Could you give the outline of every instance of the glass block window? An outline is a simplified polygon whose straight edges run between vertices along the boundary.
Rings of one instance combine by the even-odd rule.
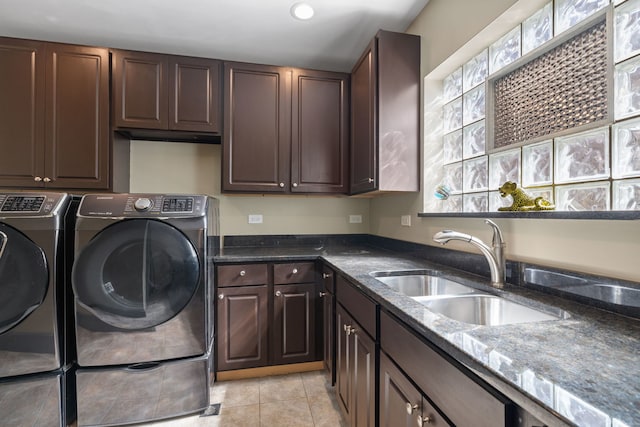
[[[555,0],[555,23],[556,35],[561,33],[570,28],[583,21],[609,4],[609,0]]]
[[[591,132],[555,139],[555,183],[564,183],[592,181],[609,177],[609,129],[605,128]]]
[[[443,143],[443,149],[444,163],[447,164],[458,161],[462,160],[463,151],[462,138],[462,130],[458,130],[445,135]]]
[[[616,65],[615,72],[615,105],[614,110],[616,119],[622,119],[640,114],[640,55]]]
[[[488,190],[488,165],[487,156],[483,156],[481,157],[463,161],[463,192],[467,193],[471,192],[484,191]]]
[[[488,52],[486,48],[485,50],[474,57],[463,66],[463,91],[465,92],[484,82],[488,74]]]
[[[613,210],[640,210],[640,179],[633,179],[629,180],[613,181]]]
[[[522,24],[522,53],[523,55],[542,45],[553,37],[553,4],[550,2],[537,12],[527,19]]]
[[[518,26],[512,30],[489,47],[489,74],[493,73],[501,69],[507,65],[513,62],[521,56],[521,30],[520,26]]]
[[[486,135],[485,128],[485,120],[477,122],[463,128],[463,158],[466,159],[480,155],[485,154],[485,139]]]
[[[601,211],[610,210],[610,182],[604,182],[555,186],[555,202],[558,210],[569,211]]]
[[[462,95],[462,68],[459,68],[448,76],[445,79],[443,83],[443,94],[445,102],[450,101]]]
[[[622,61],[640,53],[640,0],[630,0],[616,9],[614,24],[614,32],[615,48],[614,53],[616,62]]]
[[[532,187],[544,185],[551,185],[553,181],[553,141],[543,141],[543,142],[522,147],[522,185],[525,187]]]
[[[511,204],[511,197],[502,198],[497,190],[505,181],[514,181],[534,197],[542,196],[556,204],[556,210],[572,211],[609,210],[640,210],[640,0],[556,0],[549,3],[464,63],[443,80],[443,182],[450,190],[450,197],[440,203],[442,212],[473,212],[494,211]],[[587,106],[594,99],[579,99],[562,88],[553,94],[554,103],[537,103],[529,111],[536,118],[545,117],[546,108],[569,108],[559,117],[573,125],[547,136],[534,134],[524,137],[514,146],[496,144],[500,136],[497,129],[491,129],[486,110],[488,104],[495,104],[490,85],[536,60],[543,62],[557,60],[556,65],[545,64],[550,79],[536,82],[542,88],[559,83],[558,79],[574,80],[579,86],[589,84],[592,75],[586,76],[562,67],[575,60],[575,53],[582,56],[576,68],[590,68],[597,62],[598,68],[614,71],[598,77],[598,88],[592,96],[608,108],[608,112],[596,113]],[[536,87],[522,87],[518,82],[510,78],[511,96],[518,103],[531,103]],[[572,124],[594,114],[604,120],[592,122],[587,131]],[[584,43],[593,43],[593,38],[599,39],[598,55],[584,54]],[[528,63],[520,65],[521,57],[534,50],[542,52],[537,58],[521,58]],[[508,66],[510,71],[498,78],[488,75]],[[527,126],[532,122],[529,118],[519,117],[516,121]],[[612,35],[612,39],[601,38],[604,33]],[[607,22],[614,24],[612,29],[606,29]],[[598,18],[588,19],[598,13]]]
[[[640,177],[640,120],[636,119],[618,123],[613,126],[612,135],[613,139],[612,156],[612,174],[613,178],[619,178]]]
[[[521,148],[505,151],[489,155],[489,190],[497,190],[504,182],[508,181],[517,182],[517,183],[522,182],[520,178],[521,154]]]

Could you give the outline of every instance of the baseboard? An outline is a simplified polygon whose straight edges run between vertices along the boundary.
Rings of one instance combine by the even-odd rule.
[[[324,369],[324,361],[315,361],[313,362],[309,362],[294,364],[281,365],[261,367],[227,371],[217,372],[217,381],[223,381],[262,377],[276,375],[322,370]]]

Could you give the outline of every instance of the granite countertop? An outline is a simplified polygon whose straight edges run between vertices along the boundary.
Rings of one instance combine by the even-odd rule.
[[[394,314],[455,359],[462,363],[517,404],[550,426],[565,425],[608,427],[640,426],[640,321],[594,308],[552,295],[509,284],[502,291],[488,287],[488,280],[480,276],[432,262],[428,259],[367,246],[316,246],[292,247],[240,247],[224,248],[212,258],[215,262],[293,261],[321,258],[346,277],[389,312]],[[548,311],[565,310],[570,316],[565,319],[497,326],[481,326],[459,322],[430,311],[414,300],[391,289],[370,274],[375,271],[406,270],[425,269],[467,285]]]

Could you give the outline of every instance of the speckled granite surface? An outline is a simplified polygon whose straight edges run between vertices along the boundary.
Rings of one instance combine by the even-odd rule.
[[[299,241],[295,244],[227,246],[228,242],[225,237],[225,246],[212,258],[216,262],[293,261],[321,258],[359,287],[385,310],[395,315],[512,400],[550,426],[565,425],[608,427],[640,426],[640,321],[587,306],[567,299],[510,284],[502,291],[489,288],[484,269],[484,258],[463,254],[453,254],[411,244],[403,245],[388,241],[357,239],[353,242],[338,240]],[[458,322],[430,311],[416,301],[389,288],[369,273],[376,271],[407,270],[424,269],[471,286],[550,312],[566,311],[570,316],[566,319],[498,326],[481,326]],[[444,257],[449,255],[455,268],[443,265]],[[463,271],[462,267],[478,272],[481,276]],[[512,271],[513,281],[517,281],[517,271]]]

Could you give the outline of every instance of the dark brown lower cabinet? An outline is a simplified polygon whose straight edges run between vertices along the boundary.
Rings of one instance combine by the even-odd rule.
[[[380,311],[380,341],[381,353],[386,353],[416,386],[427,399],[439,408],[447,419],[457,426],[490,427],[503,427],[516,425],[516,406],[508,399],[491,388],[469,371],[425,342],[413,332],[386,312]],[[380,400],[381,406],[385,406],[384,385],[384,374],[381,372],[381,387]],[[381,420],[381,426],[385,425]]]
[[[380,352],[380,396],[379,401],[380,427],[412,427],[426,425],[437,427],[451,426],[445,419],[410,381],[384,352]]]
[[[274,336],[274,354],[273,360],[274,364],[282,364],[306,362],[314,359],[316,352],[316,307],[318,295],[317,286],[313,283],[274,286],[274,316],[273,320]]]
[[[258,286],[249,286],[220,288],[218,292],[218,302],[217,325],[218,330],[217,351],[217,364],[218,370],[228,370],[264,366],[268,365],[268,295],[267,284]]]
[[[376,355],[375,342],[365,331],[346,311],[339,303],[336,310],[336,391],[341,408],[346,415],[351,427],[373,427],[375,423],[376,404],[375,397],[376,384],[375,380],[376,364]]]

